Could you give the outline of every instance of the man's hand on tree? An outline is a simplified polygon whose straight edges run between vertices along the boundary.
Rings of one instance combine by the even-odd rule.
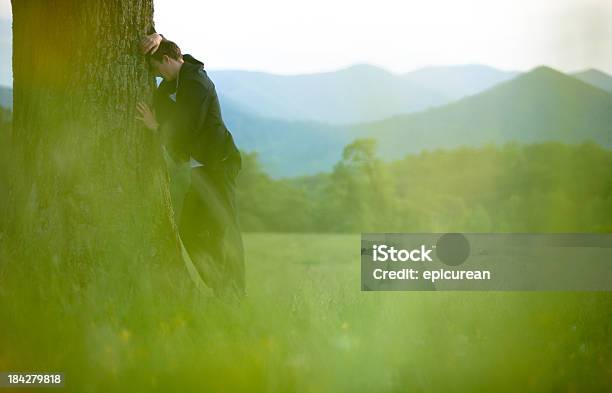
[[[159,128],[159,124],[156,120],[155,113],[151,111],[146,103],[141,102],[137,104],[137,109],[140,113],[140,117],[136,116],[136,119],[141,120],[147,129],[154,130],[154,131]]]
[[[143,54],[151,54],[155,53],[159,46],[162,40],[162,36],[156,32],[152,34],[144,37],[141,42],[141,50]]]

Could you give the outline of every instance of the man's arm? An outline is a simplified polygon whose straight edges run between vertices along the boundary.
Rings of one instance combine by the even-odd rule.
[[[155,90],[153,96],[153,107],[154,107],[157,119],[160,125],[160,133],[161,141],[167,148],[174,159],[181,161],[182,157],[180,153],[181,148],[177,137],[176,137],[173,125],[175,110],[176,112],[176,102],[169,96],[176,91],[176,87],[175,83],[171,82],[162,81],[160,85]]]

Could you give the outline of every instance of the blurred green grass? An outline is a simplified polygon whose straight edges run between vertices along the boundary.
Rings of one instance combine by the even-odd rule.
[[[611,293],[393,292],[360,292],[359,235],[245,233],[248,296],[240,306],[226,304],[197,291],[184,270],[164,277],[164,283],[138,276],[137,266],[111,272],[98,266],[93,280],[78,296],[60,295],[61,280],[35,292],[25,276],[0,289],[0,371],[65,371],[66,391],[93,392],[121,391],[186,392],[526,392],[603,392],[612,390]]]

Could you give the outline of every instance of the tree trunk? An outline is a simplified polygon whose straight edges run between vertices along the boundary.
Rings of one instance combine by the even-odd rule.
[[[137,101],[150,101],[154,80],[148,71],[145,59],[139,52],[139,42],[152,24],[153,9],[152,0],[13,0],[14,123],[10,140],[12,176],[4,229],[9,235],[6,243],[12,248],[12,260],[20,264],[45,264],[80,272],[91,271],[91,266],[167,266],[182,267],[178,234],[174,223],[167,174],[161,153],[159,136],[144,127],[135,118]]]

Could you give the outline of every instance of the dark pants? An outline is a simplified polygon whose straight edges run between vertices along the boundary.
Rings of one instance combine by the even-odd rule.
[[[237,217],[235,198],[235,180],[240,168],[240,164],[229,162],[214,171],[205,166],[191,169],[191,186],[186,194],[179,224],[180,234],[186,249],[204,282],[213,289],[216,295],[222,297],[230,295],[237,295],[241,297],[245,291],[245,273],[242,237]]]

